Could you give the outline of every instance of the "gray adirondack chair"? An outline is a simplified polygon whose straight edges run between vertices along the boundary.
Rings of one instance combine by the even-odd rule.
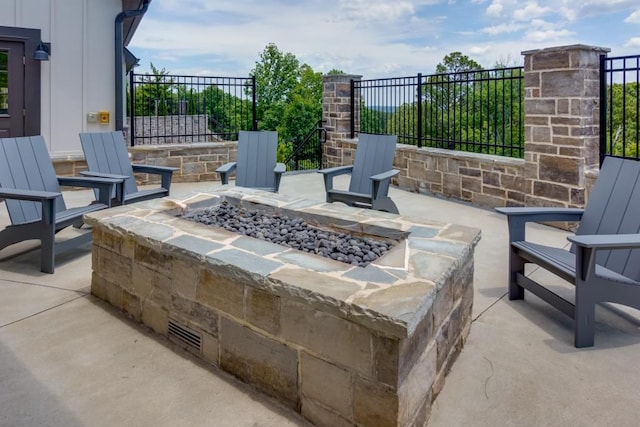
[[[363,207],[393,213],[398,213],[397,205],[387,196],[391,178],[400,172],[392,168],[393,164],[397,140],[397,136],[391,135],[360,134],[353,166],[341,166],[317,171],[323,174],[325,186],[327,202],[342,202],[350,206]],[[335,189],[333,183],[334,177],[345,174],[351,174],[350,184],[347,191]]]
[[[496,208],[498,212],[508,215],[510,248],[509,275],[509,296],[511,300],[524,298],[525,289],[535,294],[574,320],[574,343],[576,347],[594,346],[594,328],[595,304],[601,302],[613,302],[640,309],[640,162],[609,157],[604,162],[585,209],[537,208]],[[575,235],[567,238],[573,245],[567,250],[525,241],[525,224],[530,221],[579,221],[579,226]],[[524,275],[524,263],[534,263],[575,285],[575,302],[568,301],[541,284]]]
[[[238,138],[237,158],[236,162],[230,162],[223,165],[215,171],[219,173],[223,185],[227,185],[231,172],[236,171],[236,186],[255,188],[278,193],[282,174],[287,170],[285,164],[276,162],[278,138],[276,131],[240,131]]]
[[[150,165],[132,164],[129,158],[126,143],[121,131],[114,132],[80,133],[80,139],[88,169],[89,170],[81,173],[86,176],[119,178],[124,180],[124,194],[113,195],[115,205],[122,204],[128,204],[146,200],[168,196],[170,189],[173,174],[178,168]],[[156,175],[160,175],[161,179],[160,187],[138,190],[134,173],[144,173]]]
[[[81,225],[83,214],[104,209],[110,206],[110,196],[115,185],[123,180],[82,177],[56,177],[55,172],[42,135],[32,137],[8,138],[0,139],[0,198],[4,198],[11,223],[0,232],[0,250],[18,242],[35,239],[41,240],[41,271],[47,273],[54,273],[55,255],[65,250],[82,245],[91,241],[91,232],[87,231],[79,236],[57,243],[54,234],[71,225]],[[67,208],[60,190],[60,185],[79,187],[89,187],[96,188],[99,194],[98,201],[88,206]]]

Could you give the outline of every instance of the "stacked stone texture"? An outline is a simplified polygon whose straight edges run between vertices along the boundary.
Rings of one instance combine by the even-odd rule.
[[[452,224],[410,222],[398,216],[380,213],[380,221],[373,221],[368,212],[347,207],[337,213],[332,205],[275,195],[259,195],[259,201],[276,205],[283,212],[294,206],[300,217],[343,224],[348,228],[379,233],[391,238],[408,233],[408,243],[363,269],[243,236],[218,228],[207,227],[164,214],[186,204],[188,200],[154,200],[94,214],[87,221],[93,226],[92,293],[163,335],[169,336],[169,320],[189,328],[201,337],[201,347],[190,351],[261,389],[319,426],[360,425],[393,426],[425,425],[432,403],[444,385],[445,377],[459,353],[470,330],[473,298],[473,249],[479,238],[480,231]],[[242,197],[238,206],[258,201],[251,190],[217,190],[224,197]],[[216,199],[210,194],[190,198],[200,206]]]
[[[167,166],[179,168],[178,172],[174,174],[173,182],[195,182],[220,180],[219,175],[215,172],[218,167],[230,161],[235,161],[237,153],[237,142],[221,142],[219,143],[206,143],[180,144],[156,146],[136,146],[129,149],[133,163]],[[151,175],[141,175],[136,177],[139,184],[158,183],[159,177]]]
[[[599,56],[606,53],[609,49],[578,45],[522,52],[525,58],[525,205],[538,206],[584,207],[587,183],[585,176],[586,171],[598,165],[599,126]]]

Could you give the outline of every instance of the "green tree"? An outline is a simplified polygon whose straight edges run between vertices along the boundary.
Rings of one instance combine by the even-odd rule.
[[[250,72],[250,76],[256,78],[256,101],[257,119],[260,123],[261,128],[267,130],[275,130],[282,121],[286,103],[290,100],[291,93],[298,83],[300,75],[300,63],[293,54],[281,52],[275,44],[269,43],[260,55],[260,61],[255,63],[255,68]]]
[[[436,74],[429,76],[422,87],[423,113],[423,119],[422,129],[428,145],[446,148],[454,148],[453,141],[459,138],[461,134],[465,133],[461,112],[466,110],[466,106],[472,97],[472,93],[475,88],[473,81],[483,69],[481,65],[466,55],[456,51],[446,55],[436,67]]]
[[[261,129],[278,131],[279,140],[278,161],[284,161],[315,127],[322,116],[322,74],[313,70],[309,65],[300,63],[293,54],[280,51],[276,45],[271,43],[266,46],[250,75],[256,78],[256,102],[257,118]],[[298,154],[305,156],[317,157],[317,150],[310,149]],[[340,73],[339,69],[331,72]],[[247,88],[249,94],[251,89]]]
[[[469,115],[460,114],[465,137],[472,142],[481,142],[484,146],[474,145],[472,150],[479,152],[517,157],[524,157],[524,133],[523,112],[524,86],[521,79],[522,70],[518,68],[507,68],[481,72],[481,82],[476,82],[465,106],[473,113]],[[471,145],[467,146],[464,151],[470,149]],[[502,147],[513,147],[508,149]]]
[[[141,83],[136,86],[135,93],[135,112],[136,116],[163,116],[177,112],[178,98],[176,91],[176,86],[174,80],[164,68],[158,69],[150,62],[151,73],[146,73],[141,79]]]
[[[607,112],[606,137],[609,147],[610,153],[617,156],[634,157],[638,156],[638,147],[640,144],[640,136],[638,132],[638,125],[639,121],[638,110],[639,101],[638,96],[640,89],[637,82],[627,83],[628,84],[615,83],[608,87],[607,102]]]
[[[282,124],[278,129],[284,140],[299,143],[320,119],[322,115],[322,74],[314,71],[309,65],[303,64],[300,68],[300,74],[299,81],[293,89],[287,102],[284,108]]]
[[[409,143],[415,143],[419,124],[422,129],[423,145],[465,151],[472,151],[518,157],[522,157],[524,141],[523,108],[524,90],[521,78],[523,70],[515,67],[490,70],[484,70],[480,64],[459,52],[452,52],[435,68],[438,73],[425,78],[414,101],[407,102],[397,107],[393,113],[387,116],[370,113],[369,109],[362,108],[361,127],[376,130],[384,126],[383,132],[399,135],[400,139]]]
[[[449,73],[457,73],[478,70],[482,70],[483,68],[479,63],[460,52],[456,51],[457,52],[452,52],[445,56],[442,61],[436,67],[436,74]]]

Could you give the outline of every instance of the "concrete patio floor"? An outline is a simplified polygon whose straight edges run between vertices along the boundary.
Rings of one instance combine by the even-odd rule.
[[[0,426],[112,426],[116,425],[219,426],[266,426],[309,425],[299,416],[223,372],[201,362],[91,295],[91,255],[89,246],[56,257],[56,274],[50,275],[39,272],[39,250],[21,253],[35,245],[29,241],[0,251]],[[526,301],[508,301],[506,295],[507,229],[505,218],[491,211],[451,201],[391,189],[391,194],[402,214],[481,228],[483,237],[475,251],[474,320],[468,340],[433,407],[429,426],[585,426],[636,426],[640,419],[640,312],[612,305],[599,306],[596,312],[596,346],[581,350],[573,347],[572,321],[528,293]],[[324,200],[322,176],[314,173],[285,175],[280,193],[303,195],[309,199]],[[531,225],[527,231],[533,240],[561,246],[567,245],[565,232],[540,225]],[[173,185],[173,195],[219,187],[219,182]],[[65,199],[70,206],[88,202],[92,192],[65,192]],[[0,207],[0,227],[9,223],[5,208]],[[550,277],[558,287],[570,293],[571,288]],[[547,275],[538,269],[530,274]]]

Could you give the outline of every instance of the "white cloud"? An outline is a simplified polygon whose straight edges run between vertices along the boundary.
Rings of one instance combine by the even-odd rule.
[[[624,21],[625,22],[635,24],[640,24],[640,9],[636,10],[627,17]]]
[[[491,17],[496,17],[506,16],[510,14],[512,9],[519,7],[518,4],[518,0],[492,0],[492,4],[488,6],[486,10],[486,14]]]
[[[281,51],[293,53],[301,62],[306,62],[319,72],[335,68],[372,78],[432,72],[446,54],[456,50],[468,54],[484,66],[489,67],[505,58],[521,58],[520,51],[565,44],[582,43],[623,48],[627,42],[631,51],[637,38],[622,21],[632,23],[640,13],[636,0],[472,0],[464,1],[438,0],[254,0],[164,0],[153,2],[130,45],[145,66],[151,61],[173,73],[201,75],[246,75],[254,66],[267,43],[275,43]],[[585,13],[601,10],[594,18],[585,18]],[[615,10],[619,12],[615,17],[609,13]]]
[[[520,30],[524,27],[522,24],[510,23],[506,23],[488,27],[483,28],[479,31],[491,35],[495,35],[515,32]]]
[[[504,8],[502,4],[494,0],[494,2],[487,8],[486,12],[488,16],[493,17],[498,17],[502,15],[502,12]]]
[[[513,13],[513,17],[518,21],[527,21],[532,19],[539,18],[551,12],[553,10],[549,7],[545,7],[541,6],[535,1],[529,1],[524,8],[517,8]]]
[[[632,8],[637,7],[639,1],[635,0],[544,0],[551,6],[560,3],[562,7],[570,10],[575,19],[602,14],[614,13],[623,11]]]
[[[473,46],[469,48],[469,51],[470,55],[475,56],[479,56],[484,55],[491,49],[491,45],[486,45],[482,46]]]
[[[414,15],[415,9],[412,2],[408,1],[380,0],[340,0],[340,9],[345,12],[347,19],[356,19],[368,21],[373,21],[396,20]]]
[[[574,33],[566,29],[554,30],[543,30],[532,30],[527,32],[524,37],[525,41],[540,42],[544,42],[550,44],[555,44],[560,42],[565,39],[574,34]]]
[[[625,43],[625,47],[632,48],[640,48],[640,37],[632,37]]]

